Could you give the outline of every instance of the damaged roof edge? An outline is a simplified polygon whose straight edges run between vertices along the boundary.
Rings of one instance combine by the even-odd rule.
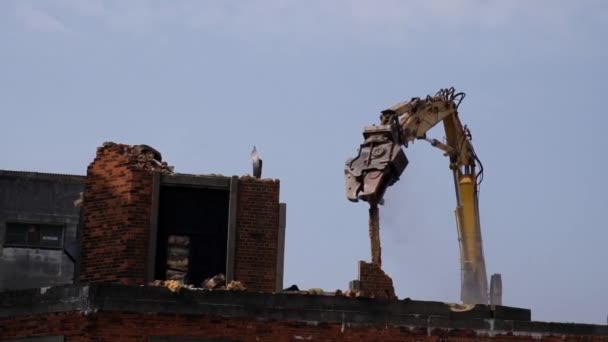
[[[82,183],[86,179],[85,175],[62,174],[58,173],[50,173],[30,171],[4,170],[0,170],[0,177],[22,178],[26,179],[43,180],[60,181],[64,181]]]
[[[248,180],[260,182],[279,182],[279,180],[268,178],[258,179],[248,175],[240,176],[227,176],[215,174],[194,174],[177,173],[173,174],[161,174],[161,184],[168,186],[177,186],[215,188],[222,189],[229,189],[231,178],[237,177],[240,180]]]
[[[245,180],[253,180],[263,182],[279,182],[279,180],[270,178],[258,179],[248,175],[238,176],[227,176],[215,174],[196,174],[177,173],[173,174],[162,174],[161,181],[163,185],[182,186],[196,186],[226,189],[230,187],[230,179],[234,177]],[[0,169],[0,178],[15,178],[32,180],[53,181],[59,181],[77,183],[85,183],[87,175],[62,174],[58,173],[51,173],[32,171],[8,170]]]
[[[489,335],[512,334],[521,336],[550,335],[565,336],[608,336],[608,326],[601,325],[536,322],[530,321],[530,310],[510,307],[478,305],[472,310],[464,312],[452,312],[446,303],[408,300],[391,301],[357,298],[262,293],[235,291],[209,291],[185,290],[176,294],[163,287],[131,286],[112,284],[95,284],[82,286],[74,285],[58,286],[53,288],[0,292],[0,317],[13,317],[24,315],[77,311],[87,314],[103,311],[117,311],[141,313],[151,312],[190,315],[210,315],[228,318],[250,318],[258,320],[295,321],[303,322],[347,324],[351,326],[384,326],[435,329],[458,329],[473,330],[479,335]]]

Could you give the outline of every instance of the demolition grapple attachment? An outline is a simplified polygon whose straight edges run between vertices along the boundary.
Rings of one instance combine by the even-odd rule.
[[[357,157],[346,160],[345,170],[347,198],[354,203],[360,200],[366,201],[372,204],[381,204],[386,189],[397,181],[405,169],[408,163],[406,156],[401,147],[401,138],[398,124],[396,120],[382,125],[367,127],[363,134],[365,140],[360,146]]]

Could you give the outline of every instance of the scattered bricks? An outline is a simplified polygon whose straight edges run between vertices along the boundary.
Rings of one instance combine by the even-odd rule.
[[[235,264],[234,279],[242,282],[247,285],[247,290],[254,291],[272,292],[276,290],[279,219],[280,207],[279,203],[280,181],[268,179],[257,179],[253,177],[245,176],[239,179],[238,190],[237,236],[235,256]]]
[[[359,261],[359,290],[367,296],[375,298],[386,299],[393,300],[398,298],[395,295],[392,279],[382,271],[380,267],[375,264],[362,261]]]
[[[141,169],[152,172],[153,171],[157,171],[162,173],[173,174],[173,167],[169,166],[167,163],[162,161],[162,157],[160,153],[151,147],[146,145],[136,145],[128,150],[129,155],[133,160],[137,160],[136,166]],[[104,143],[104,147],[113,145],[117,145],[115,143],[107,142]]]
[[[246,289],[245,285],[239,281],[231,281],[226,287],[227,290],[232,291],[245,291]]]
[[[207,289],[211,290],[218,289],[225,289],[226,282],[225,277],[222,273],[213,277],[206,279],[202,282],[201,287]]]

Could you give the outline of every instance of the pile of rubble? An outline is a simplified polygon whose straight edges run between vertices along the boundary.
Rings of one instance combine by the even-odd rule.
[[[102,146],[97,149],[111,149],[123,154],[128,155],[137,168],[149,171],[155,171],[167,174],[174,174],[174,167],[169,165],[165,162],[163,162],[160,152],[147,145],[133,145],[119,144],[112,142],[104,142]]]
[[[178,280],[156,280],[148,285],[154,286],[167,287],[170,291],[178,293],[182,289],[200,291],[245,291],[246,287],[239,281],[232,281],[226,285],[225,277],[222,273],[213,277],[208,278],[203,281],[200,288],[190,284],[186,284],[182,281]],[[313,288],[306,290],[300,290],[295,284],[290,287],[282,290],[281,293],[317,296],[336,296],[354,298],[373,298],[375,297],[373,293],[369,293],[359,290],[348,290],[344,292],[339,289],[334,292],[326,292],[322,289],[318,288]]]
[[[297,285],[293,285],[289,287],[282,290],[281,293],[292,294],[308,295],[325,296],[347,297],[354,298],[373,298],[375,297],[373,293],[367,293],[361,290],[351,290],[343,291],[339,289],[333,292],[327,292],[320,288],[313,288],[306,290],[300,290]]]
[[[179,236],[171,235],[168,237],[167,256],[167,262],[166,279],[180,281],[184,283],[186,279],[188,268],[190,249],[190,238],[187,236]]]
[[[162,161],[162,156],[158,151],[151,147],[147,145],[135,145],[129,152],[130,156],[137,161],[137,166],[142,169],[149,171],[157,171],[163,173],[170,174],[174,174],[174,167],[170,166],[165,162]]]
[[[246,290],[245,286],[239,281],[232,281],[226,285],[225,277],[222,273],[213,277],[206,279],[202,282],[202,288],[210,290],[222,290],[241,291]]]
[[[240,281],[232,281],[227,284],[224,274],[220,274],[206,279],[198,287],[193,284],[188,284],[188,278],[190,251],[191,245],[190,237],[183,235],[169,235],[167,242],[167,255],[165,280],[156,280],[148,285],[153,286],[159,286],[166,287],[173,292],[178,292],[184,288],[191,290],[218,290],[241,291],[246,290],[245,286]]]
[[[225,277],[222,273],[213,277],[206,279],[202,282],[201,287],[196,287],[191,284],[186,284],[181,280],[156,280],[148,285],[152,286],[156,286],[167,287],[170,291],[174,292],[178,292],[182,289],[195,290],[200,290],[217,291],[221,290],[236,291],[245,291],[246,287],[239,281],[232,281],[226,285]]]

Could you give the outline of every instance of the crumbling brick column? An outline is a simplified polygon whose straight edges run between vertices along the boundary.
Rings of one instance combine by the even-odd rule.
[[[364,261],[359,261],[358,268],[359,266],[359,289],[364,296],[385,299],[396,299],[395,293],[392,280],[381,268],[379,265],[372,263],[368,263]]]
[[[238,190],[238,212],[237,216],[238,236],[236,244],[235,267],[235,280],[243,282],[248,290],[268,292],[275,291],[277,275],[277,261],[279,230],[279,218],[280,206],[279,202],[280,184],[279,180],[265,179],[257,179],[253,177],[246,176],[239,179]]]
[[[381,253],[381,247],[379,217],[379,209],[377,204],[371,204],[369,211],[369,230],[371,246],[371,251],[372,263],[380,268],[382,264]]]
[[[392,280],[381,268],[382,262],[381,257],[380,234],[379,209],[377,203],[370,203],[369,216],[369,230],[371,246],[371,263],[363,261],[359,261],[358,265],[359,269],[358,271],[359,279],[350,283],[350,290],[356,291],[360,296],[387,299],[396,299]]]
[[[165,164],[160,161],[160,154],[147,146],[132,146],[105,142],[97,151],[96,157],[88,168],[82,210],[83,222],[79,281],[84,282],[110,282],[126,284],[145,284],[147,251],[150,237],[150,229],[153,183],[153,172],[170,172]]]

